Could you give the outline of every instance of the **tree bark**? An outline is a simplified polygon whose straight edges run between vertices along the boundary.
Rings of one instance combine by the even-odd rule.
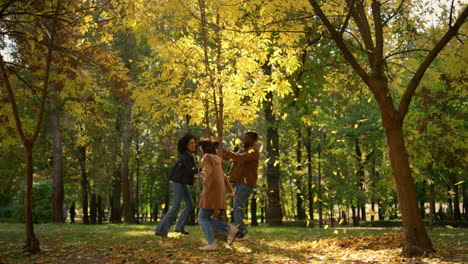
[[[93,193],[91,194],[90,209],[90,223],[92,224],[96,224],[97,222],[97,197],[95,193]]]
[[[273,112],[273,95],[270,91],[266,96],[265,108],[264,110],[267,123],[267,136],[266,140],[267,158],[266,176],[267,180],[267,189],[268,203],[266,211],[266,219],[268,224],[275,226],[281,225],[282,221],[283,215],[280,197],[280,171],[278,163],[279,155],[279,136],[277,128],[277,122]]]
[[[251,223],[250,221],[251,226],[258,226],[257,211],[257,193],[254,189],[251,199]]]
[[[25,221],[25,227],[26,239],[25,243],[24,250],[31,253],[36,253],[40,251],[40,244],[38,240],[35,235],[33,223],[32,202],[32,196],[33,174],[34,173],[33,166],[33,144],[25,144],[26,160],[26,184],[24,205]]]
[[[53,89],[53,93],[50,93],[49,100],[49,116],[52,132],[52,145],[53,165],[52,176],[53,180],[52,201],[52,222],[58,223],[62,223],[64,219],[63,218],[64,189],[63,172],[63,156],[62,147],[61,130],[58,106],[57,105],[57,93],[56,89]]]
[[[116,169],[113,174],[113,187],[111,199],[111,214],[110,221],[113,223],[121,223],[121,202],[120,204],[121,196],[121,182],[120,169]]]
[[[411,173],[408,156],[404,143],[402,129],[402,120],[391,120],[385,115],[382,116],[383,123],[389,149],[389,154],[396,185],[405,238],[405,242],[403,246],[403,256],[411,256],[424,255],[430,252],[434,252],[432,242],[428,236],[421,217],[420,216],[416,196],[415,185]]]
[[[97,213],[98,215],[97,224],[103,224],[104,212],[103,208],[102,199],[101,195],[98,195],[97,198]]]
[[[429,227],[432,228],[434,227],[435,207],[435,186],[433,181],[431,182],[430,183],[429,197],[430,201],[429,216]]]
[[[462,221],[461,220],[460,202],[459,195],[460,197],[459,190],[459,185],[455,185],[458,181],[457,177],[455,173],[450,173],[451,183],[452,181],[452,187],[454,192],[453,199],[453,219],[458,221]]]
[[[132,207],[131,188],[129,178],[129,165],[131,142],[132,135],[131,118],[131,112],[133,104],[131,100],[126,101],[125,109],[124,113],[122,117],[123,121],[122,149],[121,168],[120,167],[121,177],[121,187],[123,202],[123,215],[125,223],[135,223],[134,215],[134,211]]]

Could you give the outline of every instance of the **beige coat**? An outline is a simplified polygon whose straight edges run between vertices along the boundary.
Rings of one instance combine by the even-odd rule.
[[[209,209],[226,209],[226,193],[232,193],[233,191],[228,179],[224,174],[222,167],[222,160],[219,156],[212,154],[205,154],[201,160],[202,170],[200,174],[203,179],[203,189],[201,195],[201,199],[198,205],[198,208]]]

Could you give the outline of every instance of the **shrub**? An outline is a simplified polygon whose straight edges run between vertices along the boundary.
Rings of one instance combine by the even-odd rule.
[[[52,180],[44,180],[37,183],[33,184],[33,223],[45,223],[51,221],[52,213]],[[13,197],[11,205],[11,210],[14,218],[21,222],[25,222],[24,213],[24,204],[25,188],[23,184],[18,193]]]

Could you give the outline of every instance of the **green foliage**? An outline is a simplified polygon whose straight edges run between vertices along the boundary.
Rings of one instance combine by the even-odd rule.
[[[51,199],[52,195],[52,180],[43,180],[33,185],[33,223],[46,223],[51,221],[52,211],[52,203]],[[21,222],[24,222],[24,197],[25,193],[24,186],[23,184],[20,189],[17,193],[12,200],[11,204],[11,208],[12,212],[14,218]]]

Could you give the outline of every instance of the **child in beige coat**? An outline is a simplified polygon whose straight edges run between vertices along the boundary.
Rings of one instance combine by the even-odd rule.
[[[228,244],[232,244],[238,234],[239,230],[234,226],[216,219],[212,219],[211,216],[215,210],[226,209],[226,199],[225,195],[227,191],[232,198],[236,199],[228,179],[224,174],[222,167],[222,160],[216,153],[219,143],[210,139],[200,139],[199,144],[204,155],[201,162],[202,168],[201,174],[203,181],[203,188],[200,202],[198,206],[199,210],[198,221],[204,234],[208,244],[206,246],[198,248],[201,250],[218,250],[219,248],[216,242],[212,229],[216,230],[221,233],[227,235]]]

